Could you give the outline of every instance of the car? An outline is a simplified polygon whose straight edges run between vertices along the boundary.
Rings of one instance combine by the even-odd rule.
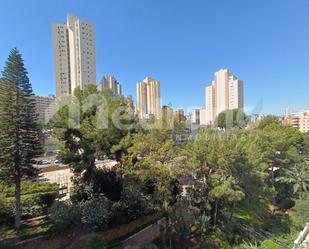
[[[42,164],[44,165],[49,164],[52,162],[49,160],[42,160]]]

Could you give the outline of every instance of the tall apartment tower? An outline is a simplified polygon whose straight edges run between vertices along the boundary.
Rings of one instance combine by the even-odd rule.
[[[32,98],[34,100],[35,108],[35,113],[36,111],[38,121],[45,123],[46,123],[53,117],[56,112],[56,103],[55,98],[54,96],[50,96],[46,97],[34,95]]]
[[[160,104],[160,85],[159,81],[147,77],[141,82],[137,83],[137,110],[139,118],[143,119],[147,119],[153,116],[156,118],[160,118],[161,111]]]
[[[96,61],[95,38],[95,28],[93,24],[84,21],[72,15],[68,14],[67,19],[67,24],[53,24],[52,26],[54,51],[56,88],[56,96],[60,97],[65,95],[72,94],[76,87],[83,89],[88,85],[92,84],[96,84]]]
[[[97,88],[101,91],[107,89],[111,89],[113,93],[117,95],[121,95],[122,93],[122,87],[120,83],[118,82],[114,76],[103,76]]]
[[[220,113],[226,110],[235,109],[243,109],[243,81],[239,80],[226,69],[222,69],[215,73],[214,81],[213,79],[212,84],[205,89],[206,112],[206,124],[213,124],[217,117]]]
[[[200,125],[200,109],[192,109],[191,114],[191,123],[196,125]]]

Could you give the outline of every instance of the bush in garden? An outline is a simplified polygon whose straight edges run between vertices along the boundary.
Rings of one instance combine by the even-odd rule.
[[[93,235],[87,239],[86,244],[86,245],[85,249],[104,249],[106,248],[104,244],[105,244],[105,241],[104,240],[101,236],[97,235]]]
[[[41,184],[24,182],[22,184],[21,207],[22,205],[22,216],[28,218],[38,216],[46,213],[47,208],[51,206],[58,194],[58,185],[46,183],[39,183]],[[0,201],[0,220],[4,221],[8,221],[12,219],[14,215],[15,202],[14,191],[14,187],[0,182],[0,194],[1,192]]]
[[[21,196],[22,212],[22,216],[28,218],[39,216],[44,214],[49,207],[51,206],[55,199],[57,195],[57,193],[53,192],[48,192],[46,193],[38,193],[23,195]],[[6,209],[9,210],[14,210],[15,204],[15,198],[13,197],[7,197],[9,198],[5,198],[7,207]]]
[[[14,200],[10,201],[6,198],[2,198],[4,197],[1,195],[0,196],[0,223],[4,223],[13,222],[14,220]]]
[[[24,182],[21,184],[22,194],[22,195],[26,195],[38,193],[44,193],[51,192],[58,193],[58,186],[57,184],[45,183],[34,183]],[[0,182],[0,193],[5,197],[15,197],[14,186],[10,186],[2,182]]]
[[[52,222],[54,225],[56,231],[62,231],[71,228],[76,225],[80,224],[81,215],[80,212],[79,208],[77,206],[73,205],[69,202],[60,202],[52,208],[50,217]]]
[[[94,198],[94,195],[93,184],[80,183],[79,185],[73,187],[71,192],[70,197],[71,201],[76,204],[80,202],[86,201],[90,200]]]
[[[58,195],[58,191],[56,192],[50,192],[40,193],[38,197],[39,197],[39,201],[40,205],[42,205],[43,208],[47,208],[51,206],[55,200]]]
[[[122,184],[121,181],[117,175],[116,170],[98,169],[95,171],[94,178],[94,185],[93,183],[95,193],[100,193],[105,195],[109,200],[114,201],[119,201],[121,197]]]
[[[280,249],[281,247],[274,242],[270,240],[264,240],[261,244],[261,249]]]
[[[116,202],[114,202],[111,208],[112,216],[111,220],[111,224],[115,225],[118,224],[125,224],[127,221],[127,217],[125,208],[124,204],[120,201]]]
[[[150,201],[150,197],[144,194],[143,193],[140,189],[133,186],[127,186],[122,192],[121,203],[128,221],[131,221],[143,216],[148,209]]]
[[[44,212],[42,206],[33,204],[35,205],[27,204],[29,205],[23,205],[22,208],[22,216],[26,218],[36,217],[44,214]]]
[[[3,249],[14,249],[14,243],[12,241],[6,242],[8,241],[3,241],[5,242],[1,242],[0,245],[1,247],[0,248]]]
[[[184,199],[180,199],[177,205],[175,205],[169,210],[168,214],[169,226],[172,231],[176,233],[183,242],[185,241],[187,237],[191,232],[192,225],[195,223],[197,211],[193,209],[190,209],[190,202]]]
[[[88,224],[91,228],[95,229],[100,230],[104,229],[108,227],[110,223],[112,215],[111,208],[111,203],[108,199],[104,197],[99,197],[101,198],[95,198],[91,200],[89,200],[80,204],[82,217],[82,221],[86,224]]]
[[[105,242],[103,238],[101,236],[97,235],[92,235],[92,236],[88,238],[86,242],[86,246],[85,249],[103,249],[107,248],[105,246]]]

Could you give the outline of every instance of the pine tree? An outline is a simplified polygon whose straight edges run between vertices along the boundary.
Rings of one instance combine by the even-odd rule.
[[[10,53],[5,65],[1,80],[3,91],[0,95],[0,179],[15,186],[15,228],[20,228],[21,212],[21,181],[34,176],[38,172],[32,165],[32,159],[42,153],[42,149],[40,141],[40,132],[37,123],[37,116],[35,113],[35,107],[32,89],[23,61],[22,56],[15,47]]]

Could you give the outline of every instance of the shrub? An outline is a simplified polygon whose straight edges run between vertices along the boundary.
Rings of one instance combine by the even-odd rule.
[[[40,193],[38,197],[39,197],[39,202],[42,206],[42,207],[46,208],[51,206],[56,198],[58,194],[58,190],[57,192],[50,192]]]
[[[47,208],[51,206],[57,196],[58,192],[58,185],[46,183],[42,184],[36,184],[24,182],[22,184],[21,206],[22,210],[22,216],[28,218],[38,216],[46,213]],[[14,187],[8,185],[1,182],[0,185],[0,194],[1,192],[0,201],[0,221],[9,221],[13,219],[14,214],[15,204]]]
[[[6,198],[2,198],[4,197],[0,195],[0,223],[5,223],[12,222],[14,219],[14,203],[12,201],[8,201],[8,199]]]
[[[41,193],[52,192],[57,193],[58,191],[58,186],[57,184],[45,183],[36,183],[22,182],[21,188],[22,192],[21,191],[22,195],[26,195],[30,194]],[[10,186],[2,182],[0,182],[0,191],[4,196],[5,197],[14,197],[15,195],[15,193],[14,186]]]
[[[120,201],[116,202],[114,202],[111,208],[112,216],[111,220],[111,224],[115,225],[120,224],[125,224],[127,221],[126,211],[124,206],[122,202]]]
[[[70,198],[73,203],[76,204],[80,202],[86,201],[90,200],[94,198],[93,184],[90,184],[82,183],[78,185],[73,187],[70,196]]]
[[[71,228],[76,225],[80,224],[80,217],[81,217],[79,208],[76,206],[68,202],[60,202],[52,208],[50,217],[56,231],[60,231],[65,230]]]
[[[260,248],[256,242],[255,243],[245,242],[243,244],[236,248],[239,249],[260,249]]]
[[[144,215],[148,208],[148,204],[150,203],[150,197],[146,195],[143,194],[139,189],[132,186],[128,187],[126,187],[122,192],[121,203],[127,218],[127,221],[131,221],[136,219]]]
[[[94,229],[101,230],[107,228],[110,222],[112,216],[111,207],[111,203],[108,199],[104,197],[99,197],[101,198],[95,198],[91,200],[81,203],[81,206],[82,220],[92,228]]]
[[[33,204],[35,205],[27,204],[29,205],[23,205],[22,208],[22,216],[26,218],[36,217],[41,215],[45,213],[44,212],[42,206]]]
[[[103,238],[101,236],[97,235],[92,235],[92,236],[88,238],[86,242],[86,246],[85,249],[103,249],[107,248],[105,246],[105,242]]]
[[[270,240],[266,240],[262,242],[261,245],[261,249],[280,249],[281,247],[274,242]]]
[[[57,193],[53,192],[49,192],[45,193],[38,193],[23,195],[21,196],[21,200],[22,216],[28,218],[35,217],[43,214],[46,213],[47,208],[51,206],[55,199],[57,195]],[[4,198],[4,200],[5,210],[9,210],[9,212],[6,212],[6,216],[13,215],[15,207],[15,197],[6,197],[8,198]]]
[[[118,177],[116,172],[117,171],[113,170],[100,169],[95,171],[94,178],[94,192],[98,193],[102,193],[105,196],[112,201],[119,201],[121,197],[121,193],[122,187],[121,181]]]

